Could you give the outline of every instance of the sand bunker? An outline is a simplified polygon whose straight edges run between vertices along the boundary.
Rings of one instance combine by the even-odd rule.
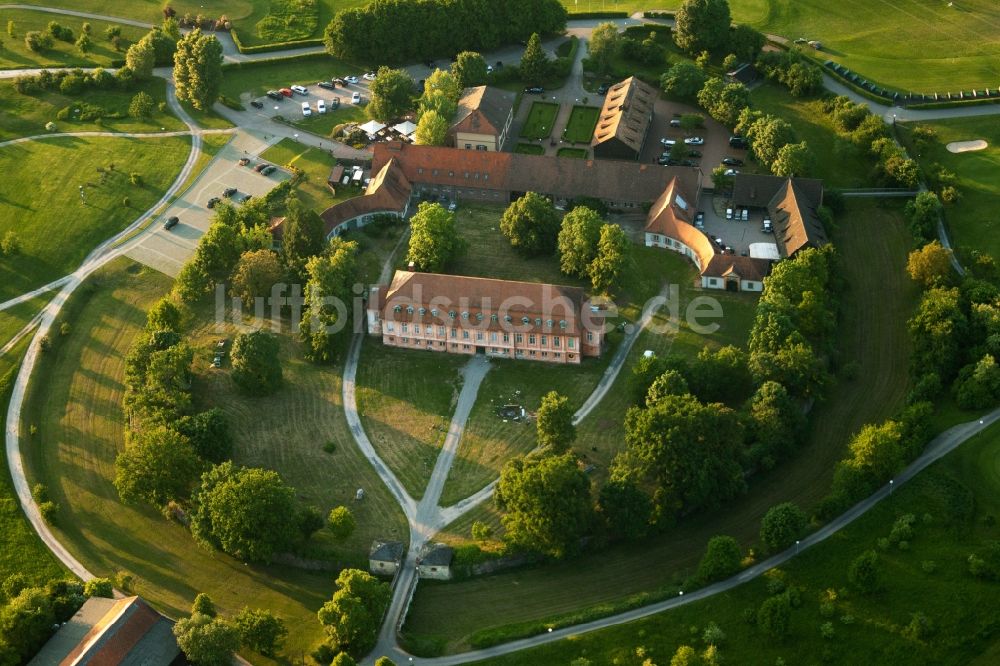
[[[984,140],[969,140],[971,141],[949,142],[946,147],[949,152],[955,153],[959,153],[983,150],[987,148],[989,144]]]

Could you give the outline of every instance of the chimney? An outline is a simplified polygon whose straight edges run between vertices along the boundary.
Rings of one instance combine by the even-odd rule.
[[[411,272],[417,272],[417,270],[414,262],[410,261],[407,265],[407,270]]]

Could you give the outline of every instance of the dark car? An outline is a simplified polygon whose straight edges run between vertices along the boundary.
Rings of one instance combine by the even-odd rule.
[[[425,66],[432,70],[435,69],[435,62],[431,60],[425,61]]]
[[[224,188],[223,195],[224,197],[229,198],[233,197],[237,192],[237,188],[232,187]]]
[[[264,106],[263,103],[257,100],[254,100],[250,102],[250,103],[253,108],[259,109],[263,109]]]
[[[748,145],[747,140],[743,137],[734,135],[730,137],[729,141],[729,145],[734,148],[741,149],[747,149]]]
[[[683,159],[685,160],[682,160],[680,165],[686,167],[694,167],[698,165],[693,160],[687,159]]]
[[[701,152],[697,150],[688,150],[687,154],[689,157],[696,158],[700,158],[703,156]]]
[[[280,92],[276,90],[269,90],[266,94],[266,96],[274,100],[279,101],[283,100],[284,96]]]
[[[164,230],[170,230],[179,223],[179,218],[176,216],[172,216],[167,219],[163,225]]]
[[[726,166],[731,166],[735,167],[744,165],[744,161],[740,159],[732,157],[726,157],[722,160],[722,164]]]
[[[258,173],[262,172],[262,170],[268,166],[270,166],[266,163],[262,162],[254,167],[254,170],[258,172]]]
[[[598,94],[602,95],[606,95],[610,87],[610,85],[606,83],[600,85],[597,91]]]
[[[207,205],[208,208],[211,209],[215,207],[217,203],[218,203],[222,200],[218,197],[213,197],[208,200]]]
[[[527,87],[524,89],[524,93],[531,94],[541,94],[544,92],[544,88],[539,86],[535,86],[533,87]]]
[[[333,82],[327,81],[319,81],[316,85],[320,87],[325,89],[332,90],[336,88],[336,86]]]
[[[276,167],[272,165],[267,165],[262,169],[261,169],[260,173],[265,176],[270,174],[276,170]]]
[[[664,166],[682,166],[682,161],[670,158],[669,155],[661,155],[657,161],[659,165]]]

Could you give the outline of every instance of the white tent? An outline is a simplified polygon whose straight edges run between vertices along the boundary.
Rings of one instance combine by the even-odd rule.
[[[370,120],[370,121],[360,126],[360,129],[370,135],[373,135],[384,129],[387,126],[374,120]]]
[[[409,136],[414,133],[417,127],[415,124],[408,120],[393,126],[393,130],[405,136]]]
[[[749,253],[750,257],[755,258],[767,259],[775,261],[780,260],[780,256],[776,243],[758,242],[749,244]]]

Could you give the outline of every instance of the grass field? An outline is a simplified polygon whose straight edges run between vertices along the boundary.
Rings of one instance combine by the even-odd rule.
[[[80,18],[22,9],[1,9],[0,14],[0,23],[3,27],[3,48],[0,52],[0,69],[24,69],[50,67],[108,67],[124,61],[125,51],[130,44],[143,36],[148,30],[134,26],[120,25],[98,20],[87,21]],[[57,21],[62,27],[72,29],[75,39],[82,35],[81,26],[85,21],[91,24],[92,51],[82,54],[73,43],[55,40],[52,48],[36,53],[26,48],[23,36],[30,31],[46,31],[50,21]],[[122,51],[116,51],[105,36],[105,29],[113,24],[121,29]],[[6,32],[9,21],[13,21],[15,28],[13,36]]]
[[[624,604],[637,594],[669,594],[698,561],[710,536],[729,533],[745,543],[755,540],[760,519],[768,508],[783,501],[794,501],[807,508],[816,504],[829,489],[834,463],[842,457],[850,435],[866,423],[883,420],[900,406],[907,389],[908,352],[905,321],[914,303],[914,290],[903,270],[910,240],[897,209],[883,209],[869,202],[851,202],[834,239],[840,249],[850,292],[845,298],[843,321],[839,329],[843,355],[857,360],[861,370],[852,384],[832,388],[827,401],[816,406],[811,417],[812,435],[796,456],[770,473],[753,479],[748,495],[723,509],[701,514],[638,546],[618,545],[596,554],[552,566],[536,567],[444,585],[419,585],[407,622],[408,633],[442,638],[450,650],[466,648],[471,635],[485,628],[562,616],[591,606]],[[621,405],[613,409],[609,402],[581,424],[578,448],[598,447],[585,451],[600,473],[620,440]],[[750,307],[723,303],[724,312],[733,311],[737,325],[728,330],[725,316],[720,338],[715,342],[681,334],[673,345],[688,345],[692,352],[703,344],[746,343],[735,333],[749,323]],[[663,350],[667,343],[646,338],[637,342],[636,351],[658,343]],[[625,386],[613,388],[608,400],[620,400]]]
[[[336,59],[328,55],[321,54],[281,59],[272,62],[258,63],[245,63],[225,66],[221,94],[238,101],[245,92],[250,94],[244,101],[264,95],[268,90],[298,84],[310,86],[320,81],[352,74],[359,74],[359,67]],[[300,106],[292,100],[277,103],[267,99],[265,103],[273,103],[288,109],[285,117],[294,118],[296,114],[301,115]]]
[[[91,570],[100,575],[122,570],[135,576],[137,592],[174,618],[186,612],[196,592],[207,591],[225,613],[233,613],[245,604],[270,608],[286,620],[290,631],[287,655],[309,650],[321,633],[314,611],[330,596],[335,572],[312,572],[286,567],[248,567],[232,558],[197,547],[187,532],[149,507],[127,507],[120,504],[111,482],[114,458],[122,440],[121,377],[125,352],[144,321],[146,308],[170,287],[167,277],[121,259],[98,274],[93,291],[85,290],[69,305],[74,333],[60,340],[37,368],[24,421],[41,425],[27,460],[32,480],[46,482],[59,506],[59,537]],[[237,464],[276,468],[297,491],[298,498],[325,511],[338,504],[350,504],[359,526],[345,544],[335,544],[322,532],[314,538],[310,551],[334,561],[352,565],[363,564],[371,538],[406,538],[405,519],[367,462],[351,443],[340,402],[340,368],[318,368],[300,360],[293,336],[281,336],[285,388],[270,398],[251,399],[236,394],[227,371],[210,370],[214,340],[222,336],[205,312],[195,312],[197,324],[189,338],[195,350],[194,388],[197,404],[225,409],[236,440],[234,459]],[[357,487],[367,490],[364,502],[352,501]],[[332,441],[331,453],[323,448]]]
[[[575,105],[572,110],[562,137],[566,141],[573,143],[590,143],[592,138],[594,129],[600,114],[600,109],[595,107]]]
[[[17,93],[11,81],[0,81],[0,142],[19,137],[46,134],[45,125],[50,121],[55,123],[59,132],[101,131],[138,132],[157,132],[163,129],[171,131],[187,129],[185,125],[168,110],[163,112],[156,111],[151,118],[139,120],[129,117],[127,113],[129,104],[133,96],[140,90],[147,92],[157,103],[166,101],[165,82],[161,79],[153,79],[130,91],[88,91],[83,96],[70,97],[57,92],[45,92],[35,95],[26,95]],[[105,118],[99,122],[91,122],[57,119],[57,113],[65,107],[78,108],[81,101],[103,108],[108,113],[121,113],[121,118]]]
[[[0,203],[9,210],[17,210],[16,217],[0,217],[0,235],[13,231],[20,242],[19,253],[0,260],[0,301],[70,273],[94,247],[125,227],[158,200],[176,177],[189,153],[190,139],[186,137],[134,139],[120,138],[76,138],[62,137],[9,146],[0,149],[0,168],[7,176],[0,184]],[[116,167],[103,184],[98,168],[107,169],[112,163]],[[141,185],[131,185],[129,179],[132,172],[142,175]],[[81,205],[78,189],[82,184],[86,189],[87,205]],[[131,199],[127,208],[123,204],[123,197]]]
[[[767,581],[774,576],[758,579],[729,592],[645,619],[481,663],[499,666],[569,663],[582,656],[594,664],[633,664],[639,646],[655,663],[666,664],[679,645],[687,644],[703,650],[700,634],[710,621],[719,624],[727,638],[720,646],[721,658],[743,664],[806,663],[853,664],[862,653],[867,664],[995,664],[998,648],[995,633],[982,629],[994,624],[992,611],[1000,602],[1000,587],[968,575],[966,559],[987,540],[1000,538],[995,522],[1000,490],[1000,429],[996,426],[971,440],[896,492],[846,529],[786,564],[778,575],[801,592],[802,607],[792,611],[788,637],[776,641],[743,620],[744,608],[759,608],[768,595]],[[879,552],[885,590],[868,597],[851,590],[846,573],[849,562],[869,548]],[[918,517],[907,550],[892,546],[883,551],[876,542],[888,536],[896,519],[908,513]],[[930,619],[934,630],[918,640],[905,634],[905,628],[918,611]],[[824,640],[819,627],[832,622],[833,635]],[[836,591],[832,608],[822,609],[820,604],[830,598],[826,590]],[[955,603],[962,598],[972,603]]]
[[[518,143],[513,151],[516,153],[532,155],[543,155],[545,151],[544,147],[536,144]]]
[[[260,158],[284,166],[290,165],[303,171],[304,178],[297,183],[296,189],[303,204],[319,213],[340,201],[363,194],[361,189],[352,185],[338,187],[335,194],[326,183],[332,168],[336,164],[336,160],[329,152],[312,147],[308,147],[291,139],[285,138],[262,153]]]
[[[314,134],[322,136],[331,137],[335,127],[341,124],[351,122],[362,124],[368,120],[363,106],[350,103],[350,97],[346,95],[341,97],[341,104],[338,109],[329,110],[324,114],[313,113],[309,118],[303,117],[293,109],[288,120],[294,125]]]
[[[976,249],[990,253],[995,259],[1000,260],[1000,226],[996,214],[1000,185],[1000,126],[993,117],[943,120],[925,123],[936,131],[938,139],[924,153],[919,153],[909,145],[911,156],[919,160],[926,171],[935,162],[957,175],[962,199],[958,204],[946,208],[945,215],[953,243],[960,251]],[[983,139],[990,144],[986,150],[964,153],[950,153],[946,148],[948,142]],[[902,139],[908,143],[910,124],[900,125]]]
[[[587,149],[577,148],[558,148],[557,155],[561,157],[566,157],[578,159],[587,159],[589,152]]]
[[[559,110],[559,104],[535,101],[532,105],[520,131],[520,137],[527,139],[544,139],[550,136]]]
[[[849,188],[869,186],[873,163],[872,158],[848,139],[839,135],[830,118],[823,113],[821,101],[814,99],[801,99],[792,97],[786,89],[772,84],[756,87],[751,94],[751,102],[754,108],[783,118],[793,126],[800,141],[806,140],[815,158],[813,177],[822,178],[827,187]]]

